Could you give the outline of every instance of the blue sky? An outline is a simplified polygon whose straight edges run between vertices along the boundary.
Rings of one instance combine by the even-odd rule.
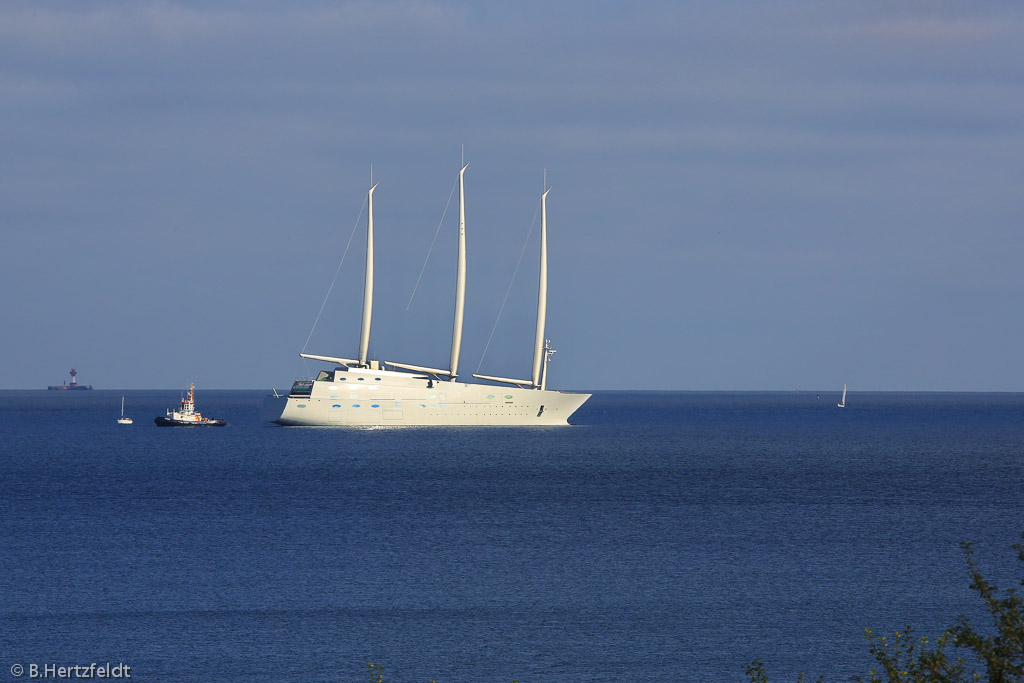
[[[66,380],[69,367],[97,388],[280,388],[321,366],[298,360],[354,227],[360,226],[306,351],[348,357],[356,352],[361,297],[363,201],[374,168],[377,276],[371,356],[438,367],[446,365],[453,305],[455,206],[440,221],[465,151],[470,256],[463,371],[522,377],[529,373],[536,288],[536,225],[528,239],[546,173],[549,186],[550,288],[551,387],[571,389],[747,389],[864,390],[1022,390],[1024,247],[1024,7],[1016,3],[878,2],[537,2],[13,2],[0,4],[0,282],[3,286],[0,388],[40,388]],[[480,360],[525,242],[526,254],[486,355]],[[407,304],[439,222],[441,230],[411,308]]]

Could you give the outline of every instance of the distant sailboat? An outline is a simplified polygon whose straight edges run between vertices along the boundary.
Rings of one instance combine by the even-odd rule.
[[[847,387],[845,383],[844,386],[841,401],[837,405],[837,407],[844,408],[846,407],[846,401]]]
[[[117,420],[118,424],[133,424],[132,418],[124,416],[124,398],[122,395],[121,417]]]

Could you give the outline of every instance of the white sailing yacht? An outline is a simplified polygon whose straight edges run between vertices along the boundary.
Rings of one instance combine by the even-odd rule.
[[[122,396],[121,411],[121,417],[117,420],[118,424],[133,424],[133,418],[124,416],[124,396]]]
[[[847,386],[844,382],[844,386],[841,401],[837,405],[837,407],[844,408],[846,407],[846,402]]]
[[[545,336],[547,297],[547,246],[546,189],[541,198],[541,235],[539,289],[532,375],[529,381],[481,375],[473,377],[510,386],[458,382],[466,283],[466,241],[464,176],[468,163],[459,171],[459,228],[454,320],[449,368],[441,369],[397,362],[370,360],[368,354],[373,297],[373,184],[368,193],[367,237],[362,316],[358,351],[356,359],[301,353],[300,357],[334,364],[333,369],[320,371],[315,380],[296,380],[287,396],[275,393],[264,400],[263,419],[287,426],[432,426],[455,425],[501,426],[568,425],[568,419],[591,395],[547,390],[547,362],[554,352]]]

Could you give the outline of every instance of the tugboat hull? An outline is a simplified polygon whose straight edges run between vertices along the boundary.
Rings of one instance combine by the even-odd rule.
[[[162,427],[205,427],[203,426],[216,427],[224,426],[228,423],[222,419],[209,419],[186,421],[161,416],[154,419],[156,425]]]

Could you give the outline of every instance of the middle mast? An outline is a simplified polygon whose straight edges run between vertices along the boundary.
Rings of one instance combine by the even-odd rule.
[[[358,364],[363,367],[367,367],[367,362],[373,302],[373,266],[374,262],[373,243],[373,192],[378,184],[373,184],[368,193],[368,208],[366,254],[364,277],[364,290],[362,316],[358,356]]]
[[[449,372],[451,381],[455,381],[457,376],[463,328],[466,278],[466,261],[467,260],[465,218],[464,177],[464,173],[469,164],[467,162],[459,172],[459,224],[457,269],[453,331]]]

